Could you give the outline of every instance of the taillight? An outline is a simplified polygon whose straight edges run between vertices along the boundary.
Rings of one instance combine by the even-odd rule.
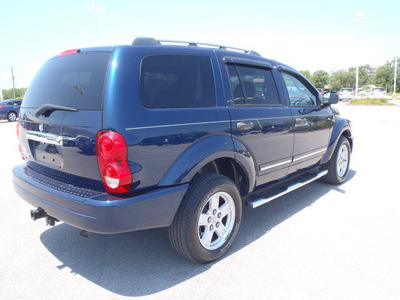
[[[20,128],[19,127],[19,123],[17,123],[16,126],[16,132],[18,141],[18,145],[19,151],[23,160],[25,160],[22,150],[19,139]]]
[[[351,95],[354,95],[354,93],[351,93]]]
[[[2,106],[0,106],[0,109],[5,108]]]
[[[99,131],[97,135],[97,155],[100,173],[102,178],[103,183],[107,192],[112,193],[121,194],[129,192],[132,184],[132,175],[131,170],[128,164],[127,156],[128,152],[127,146],[124,137],[119,133],[115,131]]]

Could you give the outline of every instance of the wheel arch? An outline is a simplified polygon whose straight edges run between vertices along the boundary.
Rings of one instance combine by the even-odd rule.
[[[338,142],[341,136],[345,136],[349,141],[351,150],[352,152],[353,146],[353,137],[352,132],[351,123],[349,120],[342,118],[338,118],[333,128],[332,133],[327,150],[321,161],[321,164],[327,163],[331,158]]]
[[[191,182],[196,175],[206,173],[213,173],[223,175],[231,179],[236,185],[241,195],[245,195],[254,188],[255,180],[255,173],[254,162],[251,156],[244,149],[246,147],[236,140],[234,140],[228,135],[214,135],[202,139],[189,147],[172,165],[165,174],[159,184],[160,186],[176,185]]]

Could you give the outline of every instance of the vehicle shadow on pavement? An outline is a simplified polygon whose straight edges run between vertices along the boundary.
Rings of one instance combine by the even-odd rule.
[[[101,287],[119,295],[130,296],[141,296],[150,295],[170,288],[206,271],[219,261],[207,265],[195,264],[184,259],[174,252],[169,242],[166,229],[159,229],[112,235],[91,234],[87,239],[79,235],[79,230],[63,223],[42,232],[40,239],[43,244],[62,264],[56,267],[60,269],[69,268],[73,274],[78,274]],[[230,250],[221,260],[229,259],[230,256],[263,236],[276,226],[322,198],[326,194],[333,190],[346,193],[340,187],[326,184],[317,181],[302,188],[253,210],[243,207],[243,213],[242,224],[235,242]],[[356,172],[350,169],[348,181],[354,177]]]

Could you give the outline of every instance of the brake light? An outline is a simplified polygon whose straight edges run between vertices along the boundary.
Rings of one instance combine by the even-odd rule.
[[[2,106],[0,106],[0,109],[5,108]]]
[[[109,193],[123,194],[129,192],[132,184],[132,173],[127,161],[127,146],[124,137],[119,133],[115,131],[99,131],[97,135],[97,154],[99,169],[105,189]]]
[[[18,146],[20,154],[23,160],[25,160],[22,150],[19,140],[19,133],[20,129],[19,127],[19,123],[17,123],[16,126],[16,131],[18,142]]]
[[[64,51],[57,56],[58,57],[69,55],[74,54],[80,53],[81,50],[79,49],[72,49]]]
[[[370,95],[374,95],[373,91],[372,93],[371,91]]]

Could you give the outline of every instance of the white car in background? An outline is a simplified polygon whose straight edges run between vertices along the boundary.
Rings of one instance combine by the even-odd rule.
[[[345,100],[349,100],[353,98],[354,96],[354,92],[352,88],[342,88],[339,93],[339,99],[340,101]]]
[[[369,97],[370,95],[370,90],[364,90],[359,93],[360,97]]]
[[[377,88],[372,88],[369,93],[369,97],[372,98],[386,98],[386,90],[384,88],[380,87],[375,87]]]

